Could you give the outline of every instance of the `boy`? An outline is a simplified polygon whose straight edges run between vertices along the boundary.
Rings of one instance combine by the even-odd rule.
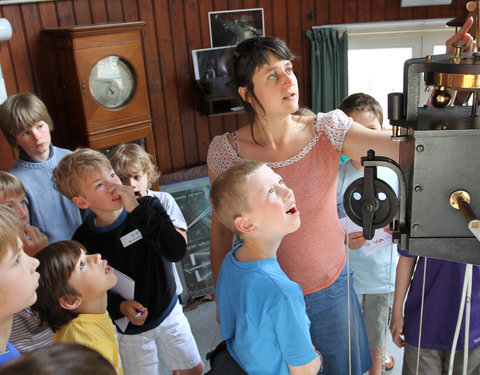
[[[186,245],[184,238],[178,233],[158,199],[151,197],[144,197],[137,200],[131,187],[122,185],[112,168],[108,159],[99,152],[88,149],[79,149],[63,158],[53,173],[55,185],[61,193],[71,199],[81,209],[90,208],[93,214],[88,216],[85,223],[76,230],[73,239],[80,241],[89,251],[98,250],[113,267],[133,279],[135,283],[134,290],[135,300],[123,300],[120,296],[110,293],[108,304],[108,310],[113,320],[126,316],[130,322],[123,334],[119,334],[119,345],[126,374],[157,374],[159,370],[159,357],[167,367],[171,358],[181,357],[185,359],[181,369],[185,373],[201,374],[204,366],[199,356],[192,355],[188,357],[183,354],[192,352],[188,342],[162,346],[162,338],[158,332],[161,323],[170,324],[170,315],[179,313],[181,309],[175,291],[175,285],[170,261],[179,261],[185,255]]]
[[[28,225],[29,219],[28,209],[26,203],[25,191],[23,185],[19,179],[13,175],[7,172],[0,171],[0,205],[4,205],[12,208],[20,219],[23,225],[23,231],[21,237],[25,253],[30,256],[34,256],[39,251],[49,244],[46,236],[42,233],[36,227]],[[46,325],[42,325],[37,315],[28,307],[26,309],[14,314],[10,341],[21,354],[43,347],[51,345],[53,332]]]
[[[160,174],[153,162],[152,156],[147,153],[141,146],[133,143],[117,145],[109,154],[109,159],[115,172],[120,179],[123,185],[131,186],[137,198],[149,196],[158,198],[171,220],[176,229],[184,238],[187,243],[187,225],[182,213],[175,200],[171,195],[165,192],[159,192],[150,190],[151,186],[158,178]],[[195,356],[199,355],[197,346],[195,340],[191,331],[189,323],[182,310],[178,310],[178,314],[170,314],[171,324],[178,326],[174,332],[162,323],[159,327],[159,334],[165,343],[171,342],[172,344],[176,341],[181,340],[186,342],[190,342],[190,348]],[[183,291],[182,285],[174,263],[171,264],[176,286],[176,295],[180,296]],[[179,367],[180,369],[182,361],[178,362],[178,358],[170,358],[168,367],[173,370],[173,374],[180,374]]]
[[[0,171],[0,205],[6,205],[14,210],[22,222],[24,227],[24,233],[22,233],[22,239],[24,250],[28,255],[33,257],[39,251],[48,245],[48,238],[34,226],[29,224],[29,213],[26,201],[26,196],[24,187],[21,181],[15,176],[8,172]]]
[[[31,305],[37,300],[36,289],[38,285],[39,274],[35,271],[39,264],[38,260],[27,255],[23,250],[22,242],[20,238],[23,232],[23,225],[13,210],[5,206],[0,206],[0,354],[0,365],[4,363],[20,356],[19,352],[8,342],[11,330],[13,315]]]
[[[363,247],[366,243],[362,232],[348,233],[348,245],[353,251],[349,251],[350,266],[353,271],[354,285],[362,310],[370,348],[374,364],[369,371],[369,375],[381,375],[383,362],[387,371],[393,368],[394,362],[393,357],[385,351],[385,339],[390,299],[389,292],[393,292],[394,287],[397,253],[392,254],[392,246],[387,246],[372,253],[364,252]],[[381,106],[372,96],[362,93],[357,93],[349,96],[342,101],[339,108],[356,122],[367,128],[377,131],[382,131],[383,113]],[[340,219],[346,216],[343,204],[343,198],[345,191],[352,182],[364,176],[364,168],[359,161],[348,160],[339,167],[337,186],[337,210]],[[396,174],[388,168],[377,168],[377,177],[390,185],[396,192],[398,183]],[[393,264],[391,268],[391,258]]]
[[[277,263],[276,252],[284,236],[297,230],[300,224],[299,212],[296,208],[293,192],[285,186],[281,178],[262,162],[250,161],[232,167],[216,178],[211,187],[210,199],[216,214],[223,224],[240,236],[244,242],[235,247],[224,259],[218,277],[216,292],[222,338],[226,339],[228,352],[248,374],[317,374],[321,366],[321,359],[312,344],[309,331],[310,322],[306,314],[305,302],[300,286],[288,279]]]
[[[111,363],[96,351],[83,345],[70,343],[66,344],[55,344],[29,353],[16,360],[9,362],[7,365],[0,367],[0,375],[68,375],[116,375],[117,373]]]
[[[112,363],[119,374],[123,374],[115,329],[107,311],[107,291],[117,284],[117,278],[113,270],[99,254],[87,255],[84,247],[76,241],[67,240],[53,243],[45,248],[36,256],[40,263],[38,270],[41,276],[38,289],[38,300],[32,308],[37,311],[41,319],[47,323],[54,332],[53,343],[78,343],[96,350]]]
[[[32,94],[20,94],[9,97],[0,107],[0,127],[10,145],[19,149],[19,154],[10,171],[22,181],[26,192],[27,203],[30,215],[31,224],[35,226],[48,237],[49,242],[70,239],[76,229],[82,222],[79,209],[71,202],[56,191],[53,187],[51,179],[53,169],[64,155],[69,154],[69,150],[59,148],[52,145],[50,132],[53,128],[53,123],[45,105],[39,98]]]
[[[123,184],[133,188],[136,197],[152,196],[158,198],[169,216],[173,224],[179,233],[184,237],[187,243],[187,225],[182,213],[175,200],[169,193],[150,190],[152,184],[156,182],[160,174],[153,162],[152,156],[145,151],[141,146],[133,143],[117,145],[109,155],[109,159],[115,172]],[[183,291],[182,285],[175,266],[172,262],[172,268],[176,284],[176,293],[179,297]]]
[[[417,373],[417,360],[418,362],[418,374],[446,374],[448,370],[451,351],[460,306],[466,265],[461,263],[438,259],[411,256],[406,251],[398,249],[400,255],[397,266],[395,294],[392,311],[392,320],[390,329],[394,343],[399,347],[404,347],[403,375],[413,375]],[[465,373],[469,375],[479,375],[480,368],[480,266],[473,265],[472,280],[470,321],[468,343],[468,365],[466,372],[462,372],[464,363],[465,315],[463,317],[454,356],[453,374]],[[420,325],[422,312],[424,317]]]

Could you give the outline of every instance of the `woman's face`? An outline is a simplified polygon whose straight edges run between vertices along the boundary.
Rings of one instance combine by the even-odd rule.
[[[290,60],[280,60],[270,53],[268,63],[257,68],[252,77],[253,87],[255,95],[265,112],[265,116],[280,115],[288,115],[293,113],[298,110],[298,84],[297,79],[294,73],[292,64]],[[263,118],[263,112],[261,107],[255,101],[252,97],[246,97],[246,99],[254,108],[259,116]],[[245,88],[240,87],[240,94],[245,98],[241,91],[246,92]]]

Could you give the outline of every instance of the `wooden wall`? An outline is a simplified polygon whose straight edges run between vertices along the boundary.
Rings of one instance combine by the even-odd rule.
[[[158,163],[163,173],[173,172],[205,163],[208,146],[212,137],[227,131],[232,131],[243,124],[243,115],[232,115],[209,118],[196,110],[196,97],[193,88],[194,77],[190,50],[210,47],[208,12],[233,9],[263,8],[266,34],[279,37],[287,41],[291,49],[300,59],[294,64],[299,77],[300,93],[303,104],[309,106],[311,101],[310,68],[310,42],[305,33],[313,25],[433,18],[452,18],[465,13],[465,0],[453,0],[450,6],[439,6],[400,8],[400,0],[154,0],[59,0],[55,1],[14,5],[0,5],[0,17],[8,18],[13,28],[13,36],[9,42],[0,42],[0,62],[9,95],[22,92],[34,92],[47,104],[57,128],[53,135],[55,145],[71,148],[76,146],[73,141],[62,136],[62,131],[69,123],[62,123],[62,109],[51,83],[55,81],[55,72],[50,71],[45,46],[41,37],[41,29],[62,26],[142,20],[148,22],[144,32],[144,51]],[[8,170],[14,158],[14,153],[0,134],[0,169]]]

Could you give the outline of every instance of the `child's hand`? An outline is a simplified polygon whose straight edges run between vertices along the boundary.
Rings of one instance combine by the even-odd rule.
[[[44,234],[40,232],[38,228],[34,226],[24,225],[24,232],[22,235],[23,248],[26,254],[32,257],[34,256],[41,250],[48,245],[48,238]]]
[[[390,226],[388,225],[383,228],[385,232],[390,233],[388,234],[392,235],[392,231],[390,230]]]
[[[363,232],[355,232],[353,233],[349,233],[348,236],[348,245],[350,249],[358,249],[362,247],[366,242],[366,240],[363,236]]]
[[[119,197],[122,201],[122,203],[127,212],[133,211],[139,204],[135,196],[134,190],[131,186],[121,185],[115,185],[110,188],[110,190],[115,197]]]
[[[125,315],[129,320],[133,324],[139,326],[143,325],[147,317],[148,313],[147,308],[143,307],[139,302],[132,300],[124,301],[120,304],[120,309],[121,313]]]
[[[393,342],[400,348],[404,347],[405,340],[400,336],[403,336],[404,318],[402,313],[396,313],[392,310],[392,319],[390,325],[390,329],[392,337]]]

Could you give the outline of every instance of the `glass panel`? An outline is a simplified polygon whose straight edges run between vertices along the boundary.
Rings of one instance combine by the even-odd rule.
[[[403,68],[405,60],[412,58],[412,48],[408,47],[406,48],[389,48],[367,49],[349,50],[348,54],[349,64],[348,72],[349,76],[349,94],[360,92],[366,93],[372,96],[381,104],[384,114],[384,124],[388,124],[387,113],[387,94],[393,92],[403,92]]]
[[[436,55],[441,54],[445,54],[446,52],[446,47],[443,43],[443,45],[434,45],[433,48],[433,54]]]
[[[109,154],[117,145],[118,144],[103,148],[99,151],[108,157]],[[145,140],[143,137],[142,139],[134,140],[135,141],[125,142],[128,143],[133,143],[137,144],[146,150],[145,144]]]

